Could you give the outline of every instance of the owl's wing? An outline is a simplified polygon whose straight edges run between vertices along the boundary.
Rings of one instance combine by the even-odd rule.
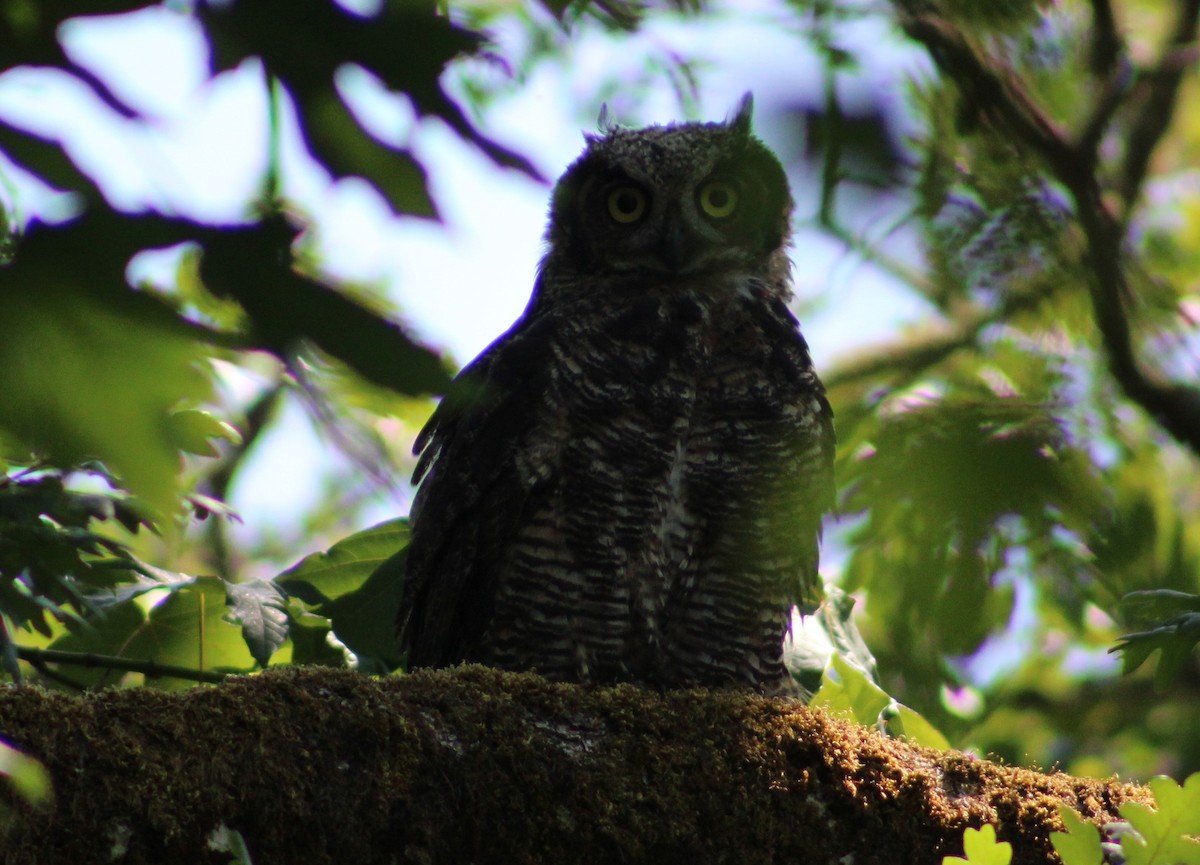
[[[806,540],[811,537],[810,564],[802,574],[798,593],[793,602],[805,613],[813,613],[823,599],[823,585],[819,572],[819,550],[822,532],[822,521],[825,514],[834,511],[836,506],[836,487],[834,473],[836,442],[832,409],[826,397],[822,386],[814,399],[818,409],[814,440],[810,450],[800,461],[797,471],[799,488],[808,491],[800,497],[802,514],[801,521]]]
[[[546,479],[523,478],[516,468],[540,412],[549,362],[550,343],[545,322],[528,314],[463,370],[418,437],[413,450],[420,455],[413,480],[421,483],[412,508],[413,537],[408,552],[406,579],[397,623],[402,648],[408,651],[409,668],[448,665],[470,658],[492,615],[498,574],[508,545],[528,508],[534,506]]]
[[[808,347],[795,317],[782,301],[776,301],[765,310],[770,314],[762,326],[778,369],[786,370],[788,397],[784,400],[794,408],[794,433],[786,437],[777,480],[780,485],[774,496],[775,508],[772,518],[778,521],[769,535],[792,544],[791,558],[799,565],[798,579],[792,585],[792,601],[805,613],[813,612],[822,600],[823,586],[819,573],[819,550],[823,516],[836,508],[836,489],[834,471],[836,440],[832,409],[812,364]]]

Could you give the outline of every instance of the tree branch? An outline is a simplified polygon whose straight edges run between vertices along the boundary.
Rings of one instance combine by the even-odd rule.
[[[1092,12],[1092,41],[1089,60],[1093,72],[1100,76],[1106,76],[1116,70],[1123,47],[1122,40],[1118,31],[1110,0],[1091,0]]]
[[[1200,0],[1186,0],[1181,4],[1180,12],[1171,36],[1156,69],[1144,76],[1145,86],[1141,91],[1137,116],[1130,128],[1124,159],[1116,185],[1127,209],[1131,209],[1138,198],[1152,154],[1173,120],[1182,78],[1191,64],[1180,60],[1195,60],[1195,51],[1187,49],[1197,39],[1197,23],[1200,18]]]
[[[1130,329],[1123,303],[1131,294],[1124,270],[1122,225],[1105,206],[1092,159],[1078,148],[1040,109],[1009,70],[997,70],[987,63],[950,22],[927,14],[914,0],[897,0],[901,24],[908,35],[924,45],[942,72],[956,83],[966,103],[993,127],[1040,155],[1052,174],[1070,192],[1087,243],[1086,260],[1091,272],[1090,291],[1094,317],[1107,355],[1110,372],[1127,397],[1144,408],[1170,434],[1200,456],[1200,391],[1195,387],[1170,383],[1142,366],[1134,354]],[[1142,138],[1158,140],[1170,119],[1178,83],[1156,90],[1159,108],[1143,111]],[[1188,0],[1176,35],[1195,31],[1196,13],[1200,0]]]
[[[17,657],[42,670],[48,664],[62,664],[90,668],[98,668],[140,673],[149,678],[173,678],[202,683],[214,684],[225,680],[229,674],[172,665],[160,664],[156,662],[90,653],[80,653],[57,650],[16,646]]]
[[[1047,836],[1060,826],[1056,806],[1064,802],[1097,823],[1114,819],[1122,802],[1150,800],[1145,788],[1006,767],[953,752],[919,748],[785,700],[699,690],[658,693],[626,685],[608,688],[549,684],[539,677],[466,667],[383,679],[323,668],[288,669],[173,695],[144,687],[70,696],[28,688],[0,691],[0,729],[15,746],[46,764],[54,783],[54,812],[16,808],[6,828],[3,859],[48,864],[108,861],[118,836],[125,865],[168,862],[227,863],[230,857],[209,847],[219,830],[240,832],[256,865],[303,862],[586,863],[592,865],[687,862],[925,865],[962,852],[963,828],[990,822],[1013,847],[1013,865],[1043,865],[1053,857]]]
[[[822,375],[822,380],[828,389],[850,386],[888,374],[909,378],[922,372],[957,351],[977,344],[982,331],[991,325],[1006,321],[1016,313],[1030,309],[1048,299],[1053,292],[1040,287],[1036,290],[1010,293],[998,308],[966,308],[953,319],[927,332],[894,344],[874,348],[869,354],[844,360]]]

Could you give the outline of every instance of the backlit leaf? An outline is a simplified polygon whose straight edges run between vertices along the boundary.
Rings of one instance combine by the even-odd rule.
[[[1127,834],[1122,838],[1122,849],[1129,865],[1200,865],[1200,795],[1200,772],[1189,777],[1182,787],[1166,776],[1153,777],[1148,784],[1155,797],[1156,808],[1134,801],[1121,806],[1120,813],[1136,829],[1137,835]]]
[[[1101,865],[1103,854],[1099,831],[1097,827],[1081,818],[1074,810],[1063,804],[1059,804],[1059,813],[1067,831],[1062,832],[1051,833],[1051,843],[1065,865]]]
[[[1012,858],[1012,848],[1010,843],[996,840],[995,827],[989,824],[978,829],[968,828],[964,831],[963,842],[965,857],[947,856],[943,858],[943,865],[954,865],[954,863],[969,863],[969,865],[1008,865]]]
[[[406,517],[385,522],[342,539],[327,551],[312,554],[278,576],[277,581],[291,594],[312,605],[319,605],[338,598],[363,586],[377,567],[403,547],[408,542],[408,522]]]
[[[267,667],[272,655],[282,646],[288,635],[288,620],[285,595],[274,582],[261,580],[255,580],[244,583],[227,584],[227,601],[230,608],[229,618],[233,623],[241,625],[243,637],[251,653],[260,666]]]

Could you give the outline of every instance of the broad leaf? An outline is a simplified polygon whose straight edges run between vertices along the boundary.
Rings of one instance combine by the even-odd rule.
[[[1059,813],[1066,829],[1066,832],[1055,832],[1051,834],[1051,842],[1065,865],[1101,865],[1103,858],[1103,849],[1098,828],[1081,817],[1069,807],[1060,803]]]
[[[969,863],[969,865],[1008,865],[1012,858],[1012,848],[1010,843],[996,840],[995,828],[989,824],[978,829],[968,828],[964,831],[963,845],[965,857],[947,856],[943,858],[943,865],[952,865],[952,863]]]
[[[376,569],[358,590],[345,594],[321,607],[321,613],[329,617],[335,636],[358,656],[360,665],[373,672],[388,672],[400,664],[400,656],[395,627],[400,601],[404,562],[404,555],[400,554],[389,559]]]
[[[891,702],[889,695],[867,677],[865,673],[835,653],[830,660],[830,665],[819,689],[811,701],[812,706],[821,708],[833,715],[847,716],[861,724],[869,726],[875,725],[881,713]]]
[[[226,584],[216,577],[196,577],[193,581],[175,587],[168,597],[145,612],[139,598],[113,607],[53,643],[51,648],[75,653],[117,657],[198,670],[226,672],[249,672],[255,665],[240,628],[227,620]],[[72,677],[89,685],[108,684],[124,675],[101,668],[72,670]],[[147,677],[147,684],[171,690],[190,687],[187,680]]]
[[[1109,651],[1122,653],[1124,672],[1129,673],[1136,669],[1157,651],[1161,653],[1155,673],[1155,688],[1160,691],[1164,691],[1190,657],[1195,646],[1200,640],[1200,612],[1189,612],[1174,617],[1149,630],[1122,635],[1120,641]]]
[[[889,732],[898,737],[903,737],[921,746],[943,750],[949,749],[951,744],[944,734],[920,713],[905,705],[897,703],[894,707],[894,717],[888,725]]]
[[[278,576],[276,581],[289,593],[314,606],[326,603],[360,588],[381,564],[406,545],[408,538],[408,518],[399,518],[382,523],[342,539],[327,551],[312,554]]]
[[[1157,808],[1132,801],[1121,807],[1121,815],[1129,821],[1140,837],[1128,834],[1122,838],[1122,849],[1129,865],[1200,865],[1200,841],[1195,840],[1200,834],[1200,772],[1189,777],[1182,787],[1168,777],[1160,776],[1151,779],[1149,785],[1155,797]]]
[[[233,623],[241,625],[243,637],[253,657],[262,668],[268,666],[271,656],[282,646],[288,635],[288,616],[286,608],[286,596],[276,584],[270,581],[254,580],[245,583],[227,584],[227,603],[230,608],[229,617]]]
[[[180,467],[179,453],[168,431],[167,413],[182,399],[200,399],[207,391],[207,384],[197,367],[197,344],[141,312],[103,303],[88,295],[87,287],[67,284],[45,271],[13,267],[5,276],[15,282],[5,296],[5,337],[0,343],[0,421],[11,434],[66,466],[90,457],[102,459],[119,473],[128,487],[166,514],[178,509],[177,478]]]
[[[239,445],[242,439],[240,434],[234,427],[205,411],[191,409],[173,412],[168,419],[169,434],[178,448],[186,452],[202,456],[215,457],[220,455],[211,439],[223,439],[235,445]]]

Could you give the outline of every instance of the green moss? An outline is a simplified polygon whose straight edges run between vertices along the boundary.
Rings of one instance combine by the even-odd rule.
[[[56,806],[50,813],[16,809],[0,861],[45,864],[107,861],[116,836],[122,836],[126,863],[228,862],[228,856],[207,849],[207,838],[220,824],[241,832],[257,865],[292,863],[786,862],[927,863],[956,848],[965,826],[996,821],[1001,839],[1014,842],[1014,863],[1045,862],[1060,800],[1095,818],[1110,819],[1122,800],[1147,797],[1143,788],[1047,775],[914,747],[787,701],[696,690],[661,694],[630,686],[598,688],[550,684],[539,677],[466,667],[381,680],[324,668],[284,669],[174,696],[143,688],[72,697],[27,688],[0,694],[0,734],[46,763],[55,782]]]

